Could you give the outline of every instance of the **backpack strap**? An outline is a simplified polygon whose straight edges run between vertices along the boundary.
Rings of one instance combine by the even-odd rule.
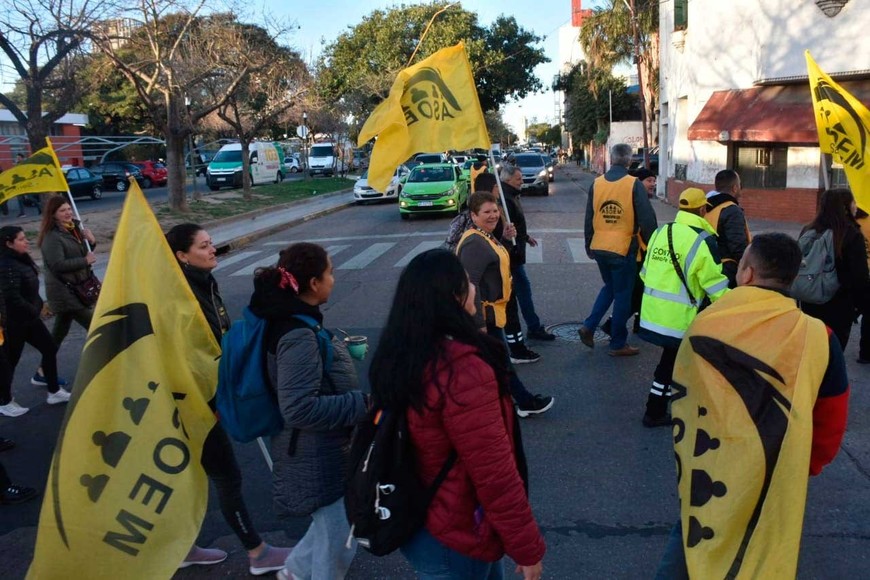
[[[449,472],[455,464],[458,458],[458,455],[455,449],[451,449],[451,450],[441,469],[427,490],[425,500],[427,505],[430,503],[438,489],[446,478]]]
[[[307,315],[295,314],[292,317],[302,322],[314,332],[317,338],[323,362],[324,370],[324,375],[328,376],[328,372],[331,368],[334,357],[334,353],[332,343],[332,334],[313,318]]]
[[[674,268],[688,295],[691,305],[695,308],[699,307],[698,306],[697,302],[690,289],[685,276],[675,252],[673,245],[673,234],[672,236],[673,223],[667,225],[667,237],[671,261]]]

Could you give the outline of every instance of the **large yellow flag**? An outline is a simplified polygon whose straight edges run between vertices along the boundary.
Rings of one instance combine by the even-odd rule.
[[[389,96],[372,112],[360,132],[358,143],[362,145],[374,137],[378,136],[370,161],[368,182],[377,190],[383,191],[389,183],[398,165],[417,152],[439,152],[451,149],[489,148],[490,143],[466,52],[462,42],[455,46],[442,49],[419,63],[400,72],[393,84]]]
[[[200,463],[203,441],[216,420],[208,405],[215,392],[220,349],[138,185],[131,183],[110,258],[107,273],[81,358],[73,392],[57,442],[40,517],[36,549],[27,578],[42,580],[58,578],[107,578],[154,579],[171,577],[195,540],[207,505],[207,480]]]
[[[819,68],[807,50],[805,54],[821,152],[833,155],[834,159],[843,165],[851,189],[859,207],[870,213],[870,111],[856,98],[841,87]]]
[[[35,193],[68,192],[68,185],[49,141],[48,146],[39,150],[30,157],[9,169],[0,173],[0,204],[15,196]]]

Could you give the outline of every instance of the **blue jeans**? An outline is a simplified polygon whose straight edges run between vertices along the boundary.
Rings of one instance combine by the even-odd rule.
[[[683,544],[681,520],[680,519],[672,529],[671,533],[654,580],[689,580],[689,576],[685,559],[685,555]]]
[[[513,289],[528,331],[537,330],[541,328],[541,322],[535,311],[530,282],[523,264],[511,268]]]
[[[501,560],[494,562],[486,562],[468,557],[443,545],[424,528],[423,528],[408,541],[400,550],[414,569],[419,580],[504,580],[503,564]]]
[[[332,504],[317,509],[312,515],[312,522],[306,533],[293,549],[285,562],[285,571],[291,573],[297,578],[304,580],[333,580],[345,577],[356,552],[356,542],[353,541],[351,550],[344,546],[351,531],[347,520],[343,497]]]
[[[626,345],[628,334],[626,326],[631,313],[631,298],[637,271],[636,260],[631,253],[624,257],[602,252],[595,252],[594,256],[604,283],[596,299],[591,313],[583,323],[584,327],[591,331],[595,330],[610,307],[613,303],[611,337],[610,348],[614,350],[621,349]]]

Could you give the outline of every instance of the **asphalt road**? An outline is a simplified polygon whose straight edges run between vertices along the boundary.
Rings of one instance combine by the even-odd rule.
[[[608,358],[604,344],[591,351],[574,341],[569,326],[564,338],[552,343],[529,343],[543,358],[538,364],[520,366],[518,373],[532,391],[554,395],[557,401],[550,413],[521,422],[531,473],[531,502],[549,548],[543,564],[546,578],[652,578],[670,529],[678,516],[672,444],[668,429],[645,430],[640,423],[651,375],[660,355],[658,349],[632,338],[642,355],[626,359]],[[336,284],[331,300],[324,308],[326,325],[366,336],[376,345],[402,265],[415,253],[438,244],[446,234],[449,218],[400,220],[395,204],[353,207],[291,228],[221,257],[221,265],[216,274],[230,312],[236,317],[252,293],[251,273],[255,267],[273,262],[281,248],[295,241],[316,241],[329,249],[336,267]],[[870,564],[870,442],[867,419],[869,370],[854,363],[858,328],[847,353],[853,391],[849,429],[839,458],[810,484],[799,578],[865,578]],[[600,285],[598,270],[582,253],[582,215],[589,176],[567,179],[560,174],[548,198],[523,199],[532,235],[541,241],[541,250],[530,254],[529,272],[539,315],[547,324],[574,323],[587,315]],[[0,418],[0,436],[17,439],[19,448],[0,456],[17,483],[42,485],[63,410],[44,405],[44,393],[26,381],[38,361],[28,348],[16,375],[15,391],[18,401],[34,409],[18,419]],[[274,544],[293,543],[307,527],[305,519],[279,520],[272,512],[269,474],[256,445],[239,445],[236,451],[245,476],[245,495],[259,531]],[[22,578],[32,553],[39,501],[18,506],[0,507],[0,556],[4,563],[4,578]],[[224,522],[212,498],[198,543],[230,550],[230,559],[219,567],[179,571],[175,578],[247,577],[245,553]],[[400,555],[377,559],[360,550],[349,578],[409,578],[410,572]],[[85,333],[76,327],[61,349],[61,373],[73,377]],[[359,363],[360,381],[366,386],[366,363]],[[660,216],[673,216],[671,208],[657,207]]]

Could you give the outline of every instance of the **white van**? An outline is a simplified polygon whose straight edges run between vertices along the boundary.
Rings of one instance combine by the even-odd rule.
[[[206,174],[207,185],[212,191],[216,191],[222,187],[242,187],[242,152],[240,143],[232,143],[223,146],[214,157],[209,164]],[[250,172],[252,184],[277,183],[283,179],[279,153],[272,142],[252,142],[249,147],[250,155]]]
[[[347,171],[347,166],[344,157],[340,153],[339,149],[336,143],[332,142],[323,142],[313,144],[310,149],[308,159],[309,174],[314,175],[320,174],[330,176]]]

